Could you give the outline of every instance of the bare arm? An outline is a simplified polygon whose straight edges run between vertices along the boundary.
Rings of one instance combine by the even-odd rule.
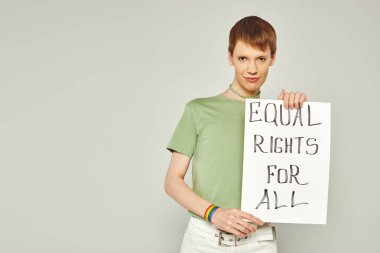
[[[205,200],[200,197],[185,183],[184,178],[189,166],[191,158],[183,154],[173,151],[172,155],[168,170],[165,179],[165,189],[166,193],[174,199],[178,203],[186,209],[191,211],[196,214],[202,217],[205,210],[211,203]]]
[[[211,203],[209,201],[205,200],[199,196],[185,183],[184,178],[189,166],[191,158],[183,154],[173,151],[168,170],[165,179],[165,191],[178,203],[185,208],[202,217],[203,217],[205,211]],[[259,226],[264,225],[262,221],[250,214],[244,212],[238,209],[228,209],[220,208],[215,211],[211,221],[219,228],[223,230],[234,234],[241,237],[256,231],[256,227],[253,225],[243,220],[243,218],[247,219],[259,225]]]

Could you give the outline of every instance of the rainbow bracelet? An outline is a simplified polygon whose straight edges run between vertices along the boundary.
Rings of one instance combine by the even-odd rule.
[[[204,214],[204,218],[208,221],[211,222],[212,217],[214,213],[219,207],[213,204],[211,204],[206,210]]]

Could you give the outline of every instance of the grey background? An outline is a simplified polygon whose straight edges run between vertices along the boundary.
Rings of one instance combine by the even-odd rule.
[[[257,15],[269,21],[277,31],[278,39],[277,61],[272,68],[263,89],[263,98],[276,98],[281,88],[305,92],[311,101],[332,102],[332,137],[330,182],[327,225],[306,225],[278,224],[279,252],[380,252],[378,237],[380,197],[378,154],[379,105],[379,17],[380,5],[378,1],[197,1],[82,1],[0,1],[0,247],[0,252],[178,252],[188,218],[188,213],[164,192],[163,182],[171,154],[165,148],[187,101],[194,98],[214,95],[226,89],[233,78],[233,69],[227,62],[228,33],[235,22],[248,15]],[[189,172],[186,179],[191,184]]]

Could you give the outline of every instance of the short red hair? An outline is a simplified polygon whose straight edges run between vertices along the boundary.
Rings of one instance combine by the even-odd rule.
[[[238,21],[230,30],[228,50],[232,56],[236,44],[238,40],[239,40],[251,46],[259,49],[265,51],[268,46],[271,52],[272,58],[276,51],[276,33],[274,29],[271,24],[261,18],[257,16],[247,16]]]

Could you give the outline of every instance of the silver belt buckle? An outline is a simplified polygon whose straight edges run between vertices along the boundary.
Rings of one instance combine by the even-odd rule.
[[[219,234],[219,236],[218,245],[223,247],[238,246],[237,243],[237,241],[240,241],[240,237],[238,240],[237,237],[237,236],[232,234],[230,234],[234,236],[234,245],[223,244],[222,241],[224,241],[223,232],[224,231],[220,231]],[[232,239],[229,240],[232,242]],[[246,235],[245,240],[247,237]]]
[[[249,237],[247,236],[246,236],[242,238],[237,238],[237,236],[232,234],[230,234],[234,236],[234,245],[223,244],[224,239],[223,234],[229,234],[231,233],[224,232],[220,230],[219,231],[219,237],[216,233],[215,235],[217,238],[217,235],[219,238],[218,241],[218,245],[223,247],[238,246],[237,241],[239,241],[243,239],[247,239]],[[274,226],[273,225],[271,230],[273,238],[274,239],[276,239],[276,231]],[[271,224],[272,223],[267,223],[263,226],[270,226]],[[232,239],[228,240],[232,242]]]
[[[224,240],[223,233],[221,230],[219,233],[219,236],[218,245],[224,247],[229,247],[232,245],[222,244],[222,240]],[[235,246],[236,244],[236,236],[235,238]]]

